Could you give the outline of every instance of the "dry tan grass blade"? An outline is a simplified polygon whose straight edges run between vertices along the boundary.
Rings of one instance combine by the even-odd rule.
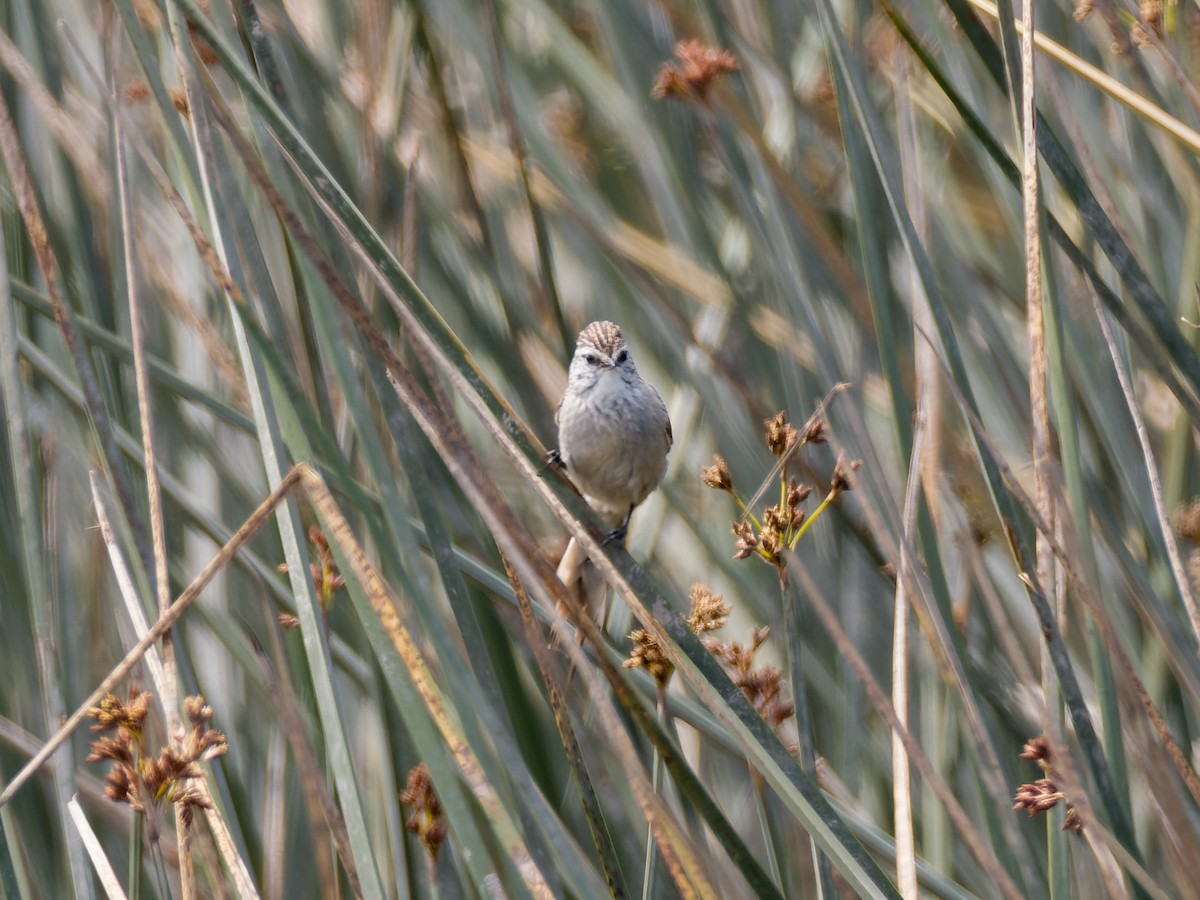
[[[1034,31],[1034,42],[1037,48],[1086,79],[1142,117],[1161,128],[1193,150],[1200,151],[1200,134],[1144,97],[1041,33]],[[996,20],[999,15],[996,5],[986,0],[969,0],[973,6]],[[1019,20],[1015,23],[1018,33],[1023,32],[1023,24]]]

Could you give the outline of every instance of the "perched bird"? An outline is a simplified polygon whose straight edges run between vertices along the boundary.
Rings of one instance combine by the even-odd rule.
[[[623,541],[632,511],[656,488],[663,476],[673,437],[667,409],[658,392],[640,377],[619,327],[608,320],[590,323],[579,335],[569,368],[567,388],[556,413],[559,444],[557,455],[568,475],[606,526],[612,529],[608,539]],[[580,608],[595,616],[608,588],[581,547],[572,538],[559,565],[557,575],[579,603]]]

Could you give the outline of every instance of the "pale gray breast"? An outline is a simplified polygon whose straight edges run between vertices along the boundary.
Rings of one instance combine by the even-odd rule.
[[[560,451],[568,467],[568,474],[585,494],[622,516],[646,498],[662,478],[669,446],[667,410],[656,391],[635,375],[631,380],[624,372],[604,373],[592,387],[579,395],[577,403],[564,403],[559,415]]]

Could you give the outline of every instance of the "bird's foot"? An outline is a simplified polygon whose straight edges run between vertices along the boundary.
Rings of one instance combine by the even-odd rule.
[[[627,523],[625,523],[607,534],[601,543],[602,547],[613,543],[622,544],[627,534]]]
[[[631,506],[621,524],[607,535],[602,542],[603,547],[615,542],[622,545],[627,534],[628,527],[633,511],[633,507]]]

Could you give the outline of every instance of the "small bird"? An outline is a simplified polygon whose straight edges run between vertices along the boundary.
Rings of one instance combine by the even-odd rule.
[[[569,368],[567,388],[556,413],[559,447],[555,454],[592,509],[611,530],[607,540],[623,541],[633,509],[645,500],[662,479],[673,438],[667,408],[657,391],[640,377],[619,327],[608,320],[590,323],[580,332]],[[557,575],[579,603],[579,608],[595,616],[608,588],[580,546],[572,538],[559,565]]]

